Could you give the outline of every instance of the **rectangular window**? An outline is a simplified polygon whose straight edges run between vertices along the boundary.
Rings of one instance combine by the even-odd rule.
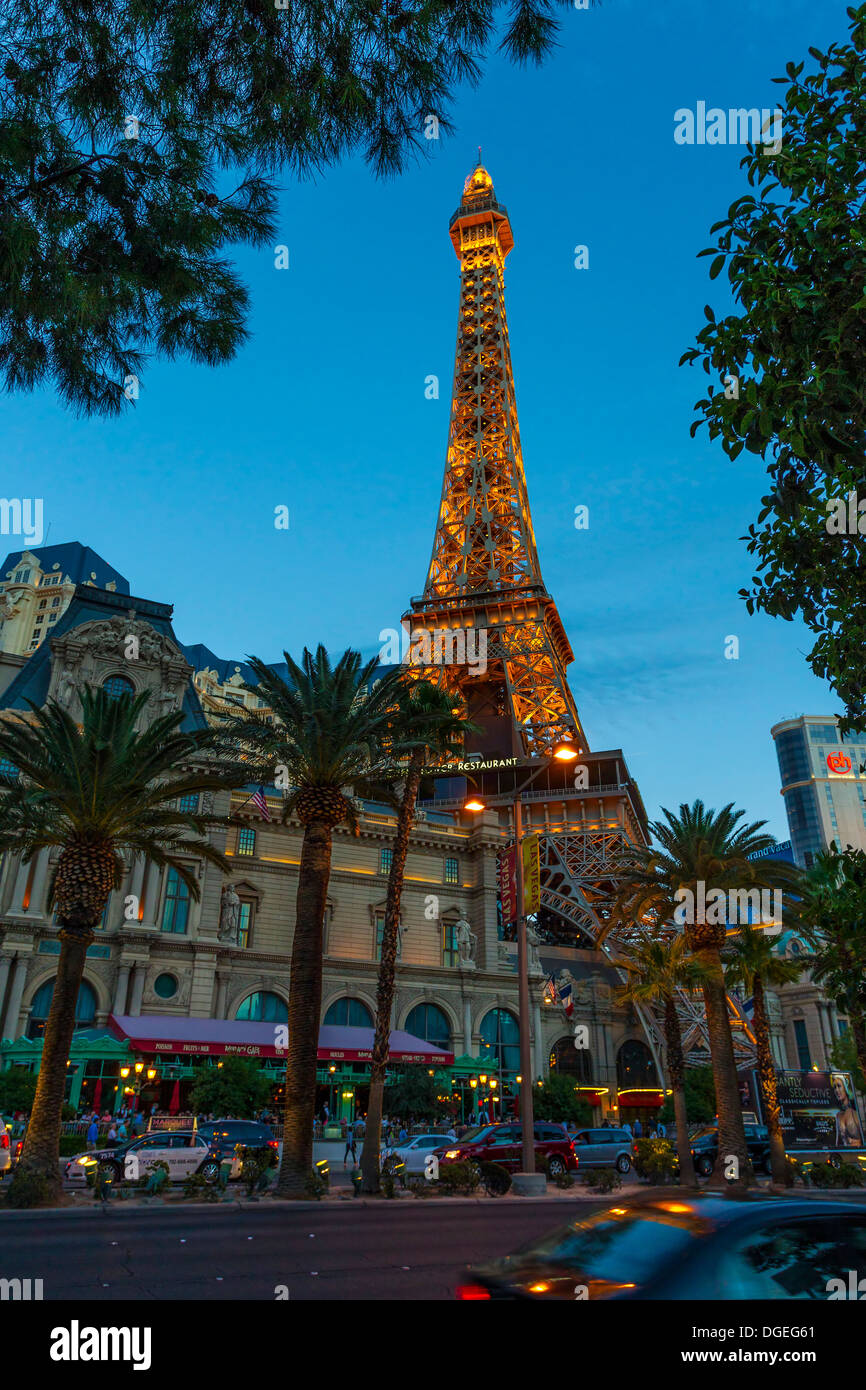
[[[170,867],[168,871],[161,927],[162,932],[181,934],[186,932],[189,911],[190,891],[186,884],[182,882],[175,868]]]
[[[250,945],[253,914],[253,903],[241,901],[239,912],[238,939],[238,946],[243,949],[248,949]]]
[[[376,913],[376,921],[374,959],[380,962],[385,920],[384,913]],[[397,940],[397,949],[396,954],[398,961],[401,957],[402,951],[402,924],[398,927]]]
[[[59,606],[61,600],[60,596],[57,596],[52,599],[51,604],[52,608]]]
[[[248,827],[243,827],[238,830],[236,853],[240,856],[255,856],[256,832],[254,828]]]
[[[197,814],[199,807],[199,794],[195,793],[183,796],[179,800],[178,809],[181,813],[188,814]]]
[[[445,968],[456,968],[459,958],[459,952],[457,943],[456,922],[443,922],[442,931],[442,963]]]
[[[800,1070],[805,1071],[811,1070],[812,1061],[809,1046],[806,1024],[804,1020],[798,1019],[793,1021],[794,1030]]]
[[[445,859],[444,882],[447,884],[459,884],[459,860],[455,857],[449,857]]]
[[[393,860],[393,848],[384,848],[380,850],[380,874],[389,874]]]

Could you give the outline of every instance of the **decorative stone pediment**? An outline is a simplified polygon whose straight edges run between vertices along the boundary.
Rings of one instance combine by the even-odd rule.
[[[47,698],[56,699],[76,719],[81,713],[79,689],[86,684],[99,687],[112,676],[125,678],[136,693],[149,690],[151,697],[146,714],[147,721],[177,710],[181,704],[193,670],[176,644],[146,621],[136,618],[131,608],[129,614],[85,622],[51,639],[51,676]]]

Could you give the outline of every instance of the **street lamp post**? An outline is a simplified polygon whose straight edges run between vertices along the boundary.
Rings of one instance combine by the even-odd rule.
[[[519,1109],[521,1128],[522,1173],[531,1175],[535,1174],[534,1113],[530,1032],[530,1011],[527,943],[522,848],[523,831],[522,818],[522,794],[549,763],[543,762],[515,791],[510,802],[514,826],[517,904],[518,992],[520,1067],[524,1083],[520,1088]],[[582,752],[567,735],[556,742],[551,753],[551,759],[565,763],[573,762]],[[494,799],[487,804],[479,794],[473,794],[464,802],[464,810],[472,812],[483,811],[487,805],[509,804]]]

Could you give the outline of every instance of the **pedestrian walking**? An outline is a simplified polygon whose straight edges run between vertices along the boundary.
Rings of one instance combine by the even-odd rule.
[[[629,1122],[625,1122],[622,1126],[623,1130],[628,1133],[629,1137],[632,1138],[632,1130],[631,1126]]]
[[[357,1166],[354,1126],[350,1120],[347,1124],[345,1133],[346,1143],[346,1147],[344,1155],[343,1165],[345,1170],[346,1164],[346,1160],[350,1152],[353,1162],[353,1166]]]
[[[641,1122],[638,1116],[635,1121],[633,1133],[635,1139],[642,1137],[643,1132]]]
[[[99,1127],[96,1118],[92,1118],[87,1131],[87,1143],[89,1147],[93,1147],[98,1143]]]
[[[666,1138],[666,1127],[660,1120],[656,1127],[656,1137],[662,1139]]]

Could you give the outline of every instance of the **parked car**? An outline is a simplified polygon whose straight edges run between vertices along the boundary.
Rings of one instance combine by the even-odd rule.
[[[151,1132],[111,1148],[101,1148],[75,1156],[68,1161],[65,1168],[65,1176],[71,1181],[86,1181],[87,1175],[96,1164],[98,1177],[118,1181],[124,1177],[133,1180],[146,1175],[158,1161],[168,1163],[170,1181],[182,1181],[192,1174],[199,1172],[214,1179],[219,1175],[219,1162],[208,1170],[208,1164],[213,1164],[212,1149],[206,1138],[193,1130],[162,1130]]]
[[[276,1139],[270,1126],[257,1121],[230,1119],[226,1118],[199,1124],[197,1131],[200,1136],[207,1140],[210,1150],[204,1174],[209,1180],[215,1180],[219,1173],[220,1163],[232,1159],[231,1178],[238,1177],[240,1169],[240,1162],[237,1151],[239,1146],[254,1148],[270,1147],[274,1152],[275,1162],[281,1155],[281,1146]]]
[[[793,1299],[826,1301],[831,1291],[849,1287],[849,1272],[866,1266],[866,1207],[849,1202],[821,1202],[762,1196],[733,1201],[725,1197],[703,1194],[686,1199],[641,1198],[570,1223],[506,1258],[470,1268],[455,1293],[459,1300],[556,1299],[596,1301],[600,1299],[719,1300]],[[843,1281],[831,1289],[830,1279]]]
[[[8,1128],[2,1117],[0,1117],[0,1180],[8,1173],[12,1166],[12,1143]]]
[[[385,1148],[382,1152],[381,1167],[386,1171],[397,1163],[402,1162],[407,1173],[416,1174],[423,1174],[428,1155],[442,1146],[445,1141],[456,1138],[452,1132],[440,1133],[419,1134],[400,1144]]]
[[[457,1162],[490,1162],[498,1164],[512,1172],[520,1171],[522,1166],[522,1128],[520,1124],[506,1123],[486,1125],[469,1131],[451,1145],[445,1144],[434,1150],[440,1165]],[[577,1169],[578,1159],[574,1142],[569,1139],[562,1125],[536,1121],[534,1129],[536,1168],[554,1178]]]
[[[692,1136],[691,1148],[696,1174],[707,1177],[712,1171],[718,1152],[718,1125],[710,1125],[700,1129]],[[765,1126],[747,1122],[744,1126],[749,1157],[755,1170],[771,1175],[771,1168],[768,1132]]]
[[[632,1152],[633,1140],[627,1130],[613,1128],[579,1129],[573,1137],[581,1167],[613,1167],[621,1174],[628,1173],[632,1165]]]

